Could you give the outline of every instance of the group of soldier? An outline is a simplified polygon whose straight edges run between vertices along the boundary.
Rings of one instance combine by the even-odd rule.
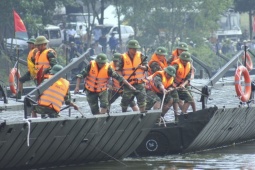
[[[148,63],[147,57],[139,51],[140,46],[138,40],[130,40],[127,45],[127,52],[121,54],[116,52],[113,56],[113,60],[109,63],[106,55],[102,53],[98,54],[95,60],[92,60],[77,76],[76,86],[74,92],[78,94],[80,85],[82,79],[84,79],[84,89],[92,114],[104,114],[110,111],[110,105],[121,95],[121,104],[122,112],[126,112],[129,105],[133,111],[139,111],[143,113],[151,109],[160,109],[162,106],[162,117],[167,113],[172,105],[176,120],[179,113],[184,114],[184,117],[187,118],[187,111],[190,104],[195,112],[195,103],[189,88],[192,70],[193,69],[191,55],[188,51],[188,47],[186,43],[180,42],[175,51],[173,51],[171,56],[167,61],[167,50],[163,47],[158,47]],[[22,84],[27,81],[32,77],[37,80],[37,85],[42,81],[46,81],[55,73],[62,69],[62,66],[57,64],[56,55],[55,51],[47,47],[48,40],[44,36],[40,36],[35,39],[30,39],[28,42],[30,49],[28,57],[28,71],[24,76],[20,78],[18,98],[22,95]],[[76,111],[79,108],[74,103],[70,102],[69,83],[66,79],[61,78],[41,94],[37,102],[38,103],[31,116],[36,117],[39,112],[44,118],[46,114],[50,117],[57,117],[63,102],[68,105],[73,106]],[[182,112],[179,112],[179,107]]]

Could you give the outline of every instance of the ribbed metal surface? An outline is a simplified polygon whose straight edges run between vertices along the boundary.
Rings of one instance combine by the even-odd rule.
[[[126,113],[118,114],[108,117],[104,115],[96,117],[83,118],[79,119],[61,119],[35,120],[31,121],[30,144],[29,148],[27,145],[27,140],[28,128],[27,123],[21,122],[12,123],[12,124],[1,125],[0,138],[0,169],[9,168],[31,168],[83,163],[101,161],[112,159],[111,156],[117,159],[120,159],[126,157],[136,149],[148,133],[158,117],[160,113],[150,112],[145,115],[136,113]]]
[[[194,140],[185,151],[186,152],[196,151],[214,148],[221,146],[229,145],[235,143],[241,142],[255,138],[255,130],[254,132],[255,125],[254,120],[255,122],[255,108],[234,108],[218,109],[208,123]]]

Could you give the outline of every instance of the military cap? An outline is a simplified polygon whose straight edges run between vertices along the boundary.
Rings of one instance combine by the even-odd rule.
[[[32,44],[36,43],[35,42],[35,39],[34,38],[30,38],[27,42],[27,43]]]
[[[178,49],[185,51],[188,51],[188,45],[187,44],[183,42],[179,42],[177,48]]]
[[[108,62],[107,56],[105,54],[101,53],[99,54],[98,54],[96,58],[96,62],[100,64],[106,64],[104,63]]]
[[[141,48],[138,41],[136,40],[130,40],[128,43],[127,48],[132,48],[136,49]]]
[[[62,69],[63,69],[63,66],[59,65],[55,65],[51,68],[50,73],[51,74],[55,74]]]
[[[158,47],[155,52],[155,53],[159,55],[163,55],[166,56],[167,55],[167,51],[165,47]]]
[[[164,71],[171,76],[175,77],[176,71],[176,70],[173,66],[169,66],[165,68]]]
[[[192,55],[188,52],[182,52],[180,56],[180,59],[186,61],[190,61],[188,62],[192,61],[191,56]]]
[[[113,61],[118,61],[122,58],[121,57],[122,54],[118,53],[114,53],[113,57]]]
[[[45,36],[38,36],[35,41],[35,45],[45,44],[49,42],[46,38]]]

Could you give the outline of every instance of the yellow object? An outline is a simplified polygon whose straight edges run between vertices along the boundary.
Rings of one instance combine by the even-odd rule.
[[[35,78],[36,76],[35,66],[33,62],[29,59],[27,61],[27,66],[29,71],[32,78]]]

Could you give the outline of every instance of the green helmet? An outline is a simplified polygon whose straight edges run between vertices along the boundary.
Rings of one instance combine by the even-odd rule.
[[[53,74],[55,74],[62,69],[63,69],[63,66],[59,65],[55,65],[51,68],[50,73],[51,74],[55,75]]]
[[[130,40],[128,43],[127,48],[132,48],[136,49],[141,48],[138,41],[136,40]]]
[[[38,36],[35,41],[35,45],[46,44],[49,42],[46,38],[45,36]]]
[[[100,64],[104,64],[108,62],[107,56],[105,54],[101,53],[99,54],[98,54],[96,58],[96,62]]]
[[[167,55],[167,51],[165,47],[158,47],[155,52],[155,53],[159,55],[163,55],[166,56]]]
[[[179,42],[177,48],[178,49],[185,51],[186,51],[190,50],[188,49],[188,45],[187,44],[183,42]]]
[[[36,43],[35,42],[35,39],[34,38],[30,38],[27,42],[27,43],[32,44]]]
[[[176,70],[173,66],[169,66],[165,68],[164,71],[171,76],[175,77],[176,71]]]
[[[180,59],[186,61],[190,61],[188,62],[192,61],[191,56],[191,54],[190,53],[185,51],[186,52],[182,52],[180,56]]]
[[[122,54],[118,53],[114,53],[113,57],[113,61],[118,61],[122,58],[121,57]]]

